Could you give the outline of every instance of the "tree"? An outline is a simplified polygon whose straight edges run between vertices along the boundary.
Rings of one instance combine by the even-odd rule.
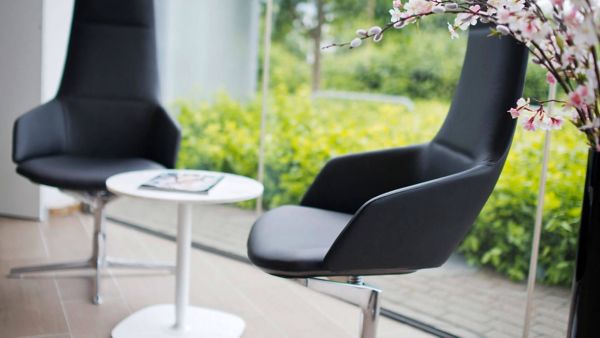
[[[276,2],[276,12],[274,20],[273,41],[284,42],[293,30],[300,30],[304,36],[312,40],[310,50],[304,52],[312,54],[312,90],[317,92],[320,88],[321,82],[321,49],[324,38],[325,27],[334,27],[340,25],[348,26],[360,20],[372,22],[374,17],[379,17],[379,14],[387,11],[391,5],[388,0],[280,0]]]

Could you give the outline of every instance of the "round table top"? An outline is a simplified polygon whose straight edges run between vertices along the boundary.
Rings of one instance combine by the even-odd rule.
[[[253,179],[242,176],[218,172],[197,170],[174,170],[165,169],[161,170],[146,170],[126,172],[109,177],[106,183],[108,190],[114,194],[138,198],[183,203],[206,204],[222,204],[239,202],[256,198],[262,194],[263,190],[263,185],[259,182]],[[211,174],[214,175],[224,175],[223,179],[210,189],[206,194],[198,193],[175,192],[146,189],[139,189],[140,186],[160,174],[169,172]]]

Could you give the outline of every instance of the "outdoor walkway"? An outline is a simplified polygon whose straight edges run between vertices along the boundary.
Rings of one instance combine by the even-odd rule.
[[[490,270],[470,267],[458,256],[453,256],[442,268],[423,270],[409,275],[370,277],[367,281],[383,290],[383,306],[404,315],[427,323],[461,337],[521,337],[525,302],[525,284],[512,282]],[[245,257],[247,235],[256,217],[255,212],[230,206],[197,206],[194,210],[194,241]],[[569,290],[562,288],[550,287],[538,285],[535,294],[535,310],[531,337],[565,337],[568,318]],[[174,234],[176,210],[174,205],[148,202],[122,198],[109,207],[109,215],[124,221],[144,225],[169,234]]]

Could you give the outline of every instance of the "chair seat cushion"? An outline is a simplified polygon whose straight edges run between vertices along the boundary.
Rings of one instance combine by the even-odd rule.
[[[248,240],[248,256],[253,263],[269,273],[285,277],[303,277],[333,275],[325,266],[324,261],[326,254],[336,239],[351,219],[353,215],[309,207],[295,206],[284,206],[269,211],[259,218],[253,227]]]
[[[150,160],[139,158],[95,158],[64,155],[50,156],[37,158],[25,161],[19,164],[17,168],[17,172],[36,183],[47,185],[63,189],[76,190],[93,191],[106,190],[105,181],[111,176],[120,173],[129,171],[151,169],[160,169],[164,167]]]

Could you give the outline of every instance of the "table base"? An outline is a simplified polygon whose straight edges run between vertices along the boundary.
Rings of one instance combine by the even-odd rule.
[[[175,305],[163,304],[165,305],[156,305],[144,308],[134,313],[120,322],[112,331],[112,338],[146,338],[177,337],[194,338],[207,337],[237,338],[241,336],[245,327],[245,322],[237,316],[216,310],[191,306],[186,309],[186,316],[187,328],[178,330],[174,327],[175,319]]]

